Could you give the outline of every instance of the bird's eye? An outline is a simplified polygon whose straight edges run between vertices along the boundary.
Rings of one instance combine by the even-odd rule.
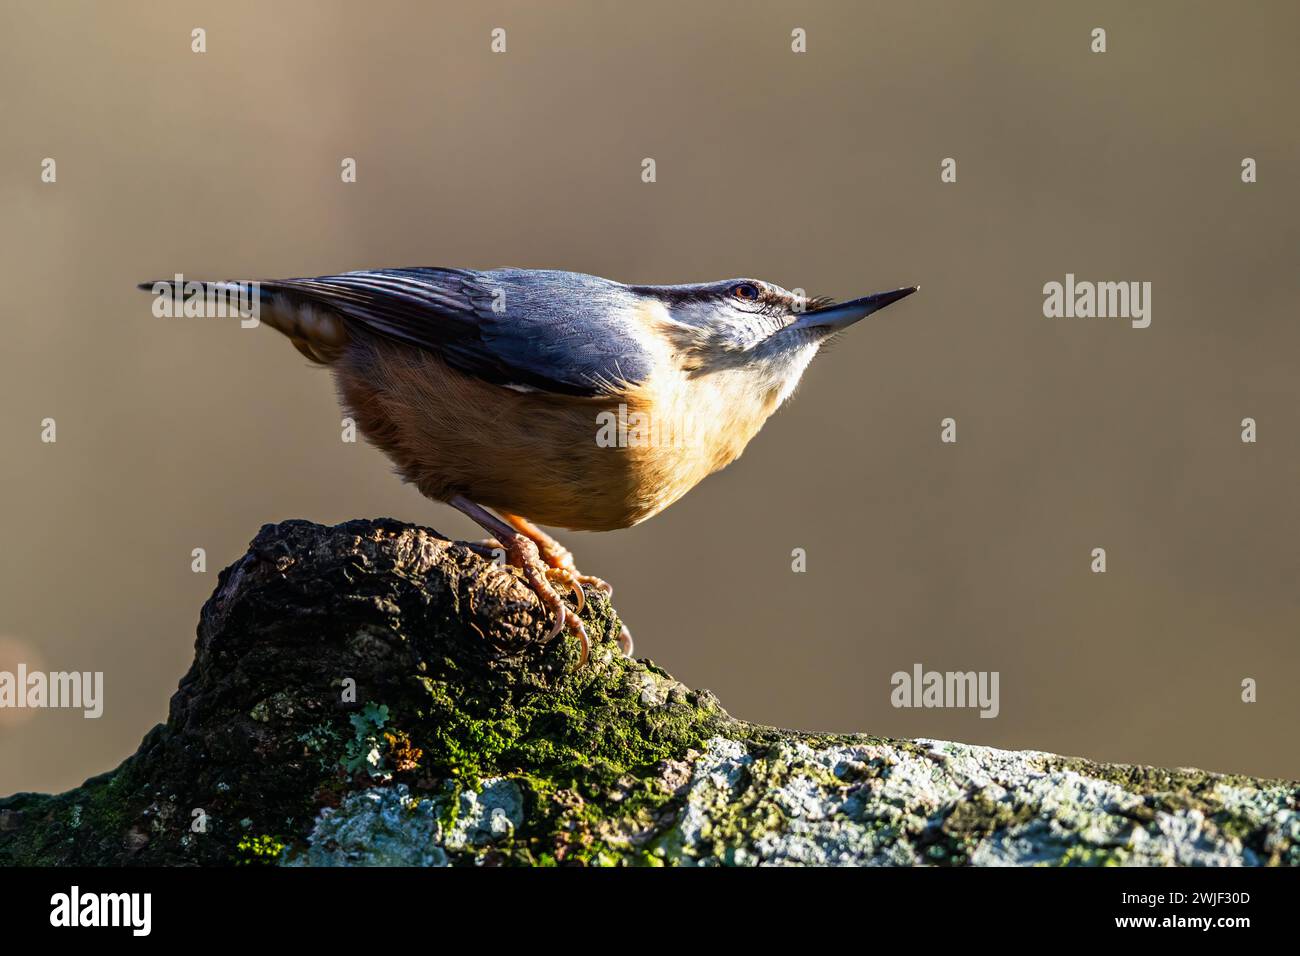
[[[758,289],[753,283],[742,283],[733,287],[732,293],[736,298],[747,301],[753,301],[758,299],[760,294]]]

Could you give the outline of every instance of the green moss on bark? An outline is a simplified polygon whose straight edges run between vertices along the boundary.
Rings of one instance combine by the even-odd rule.
[[[531,592],[516,575],[429,531],[389,521],[357,521],[331,528],[296,521],[263,528],[244,558],[225,570],[201,614],[194,663],[172,699],[170,715],[121,767],[62,795],[19,794],[0,800],[0,865],[193,864],[635,865],[980,864],[1112,865],[1137,863],[1300,864],[1300,790],[1291,784],[1181,770],[1109,766],[1037,753],[1011,753],[939,742],[793,733],[734,721],[708,692],[690,690],[648,661],[627,661],[616,651],[617,615],[604,596],[589,591],[583,617],[592,640],[591,660],[579,668],[576,638],[540,642],[547,625]]]

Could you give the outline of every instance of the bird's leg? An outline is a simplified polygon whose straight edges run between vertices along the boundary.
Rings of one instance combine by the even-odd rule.
[[[582,584],[590,585],[604,592],[607,598],[612,596],[613,590],[611,585],[599,578],[581,573],[576,570],[572,553],[555,539],[523,517],[503,512],[502,516],[518,533],[522,534],[534,542],[542,559],[555,574],[580,593]]]
[[[549,574],[565,582],[575,594],[579,610],[586,604],[581,585],[586,584],[604,592],[607,599],[612,597],[613,587],[600,578],[578,572],[575,566],[572,553],[559,542],[525,518],[504,511],[501,516],[519,533],[531,540],[536,546],[541,558],[549,567]],[[632,657],[633,641],[626,625],[622,625],[618,643],[625,656]]]
[[[515,530],[492,513],[461,495],[455,495],[448,502],[473,520],[494,537],[505,553],[507,562],[521,570],[526,581],[536,594],[542,605],[552,613],[556,622],[545,640],[550,641],[567,627],[575,630],[582,643],[581,667],[587,661],[590,645],[586,630],[576,613],[570,610],[548,579],[550,568],[540,555],[538,547],[531,538]]]

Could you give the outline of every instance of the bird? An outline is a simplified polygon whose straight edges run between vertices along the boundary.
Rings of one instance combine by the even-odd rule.
[[[633,285],[582,273],[555,270],[410,267],[360,271],[306,278],[183,282],[182,277],[139,284],[157,297],[236,297],[255,318],[284,334],[308,361],[331,368],[341,404],[367,440],[388,455],[399,477],[430,499],[447,503],[478,523],[534,592],[552,621],[546,641],[570,630],[581,640],[580,667],[588,658],[591,643],[580,617],[586,585],[612,595],[606,581],[578,572],[571,552],[538,526],[602,532],[637,525],[673,504],[706,477],[736,460],[769,417],[790,397],[812,359],[829,340],[863,318],[917,291],[913,285],[837,303],[751,277],[678,285]],[[618,643],[631,656],[631,636],[624,627]]]

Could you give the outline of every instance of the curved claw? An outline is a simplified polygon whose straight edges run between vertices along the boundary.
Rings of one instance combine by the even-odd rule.
[[[590,650],[590,641],[584,625],[575,617],[572,622],[581,641],[581,657],[579,663],[580,668],[584,666],[587,662]]]
[[[585,593],[580,582],[569,575],[566,580],[570,587],[574,595],[575,603],[575,609],[579,614],[583,610],[586,604],[586,600]]]
[[[578,667],[586,666],[590,651],[590,640],[584,625],[578,616],[564,607],[557,613],[555,623],[544,640],[548,643],[568,628],[572,628],[581,641],[581,655]]]
[[[543,643],[548,643],[553,640],[564,631],[566,623],[566,614],[562,607],[555,615],[555,622],[547,634],[543,639]]]
[[[563,583],[565,587],[573,592],[575,608],[579,614],[585,608],[586,598],[579,577],[567,569],[561,568],[548,568],[546,574],[548,581],[553,579]]]
[[[632,658],[634,646],[632,637],[626,625],[622,625],[620,633],[617,639],[618,646],[626,658]]]

